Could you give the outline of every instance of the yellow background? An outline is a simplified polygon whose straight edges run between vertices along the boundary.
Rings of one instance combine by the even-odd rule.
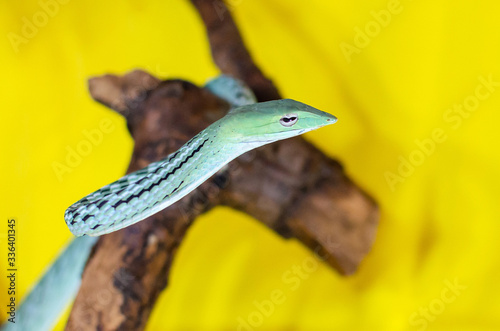
[[[221,207],[200,218],[191,229],[176,258],[169,287],[161,296],[146,330],[234,330],[257,309],[254,302],[268,300],[275,289],[282,291],[287,298],[254,330],[500,330],[500,239],[499,123],[500,91],[499,86],[457,125],[445,116],[450,108],[473,98],[483,76],[500,82],[500,7],[497,1],[402,0],[398,3],[382,0],[364,1],[230,0],[230,7],[258,64],[276,82],[285,97],[294,98],[336,115],[340,119],[336,125],[305,135],[328,155],[340,159],[351,177],[377,199],[381,207],[381,219],[375,245],[356,275],[345,279],[322,263],[293,289],[282,279],[284,274],[313,257],[311,252],[295,241],[286,241],[246,216]],[[1,262],[0,279],[1,320],[5,319],[6,281],[5,273],[7,217],[17,218],[18,299],[22,297],[71,236],[62,218],[65,208],[81,197],[120,177],[127,168],[133,144],[122,118],[90,99],[85,82],[89,76],[110,73],[121,74],[138,67],[164,78],[180,77],[201,84],[219,73],[212,63],[202,24],[188,1],[71,1],[61,4],[52,18],[15,51],[8,33],[22,35],[23,17],[29,20],[44,8],[36,1],[3,1],[0,5],[0,89],[1,125],[0,206]],[[75,148],[85,137],[82,131],[97,128],[103,117],[111,119],[115,126],[78,166],[58,180],[52,163],[64,163],[68,147]],[[399,176],[400,163],[419,153],[416,141],[430,138],[434,129],[441,129],[447,137],[403,180],[391,186],[386,179],[388,172]],[[344,42],[356,47],[356,31],[372,28],[367,46],[347,58],[340,49]],[[374,13],[396,7],[387,24],[375,24]],[[450,292],[450,281],[460,283],[460,291]]]

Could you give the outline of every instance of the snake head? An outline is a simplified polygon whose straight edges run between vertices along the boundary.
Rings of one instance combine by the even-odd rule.
[[[262,145],[279,140],[290,138],[327,125],[333,124],[338,120],[335,116],[312,107],[303,103],[290,99],[278,100],[247,105],[232,109],[221,124],[221,130],[224,130],[225,136],[234,141],[256,145]]]

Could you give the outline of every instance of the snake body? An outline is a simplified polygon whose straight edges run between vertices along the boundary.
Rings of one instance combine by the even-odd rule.
[[[83,236],[72,239],[66,247],[29,292],[22,300],[17,312],[19,317],[15,324],[7,322],[0,327],[0,331],[21,330],[36,330],[45,331],[52,330],[63,309],[72,301],[78,290],[81,280],[81,273],[87,260],[90,251],[98,237]],[[204,86],[207,90],[225,100],[233,107],[256,103],[255,97],[250,89],[243,83],[230,77],[222,75],[212,80]]]
[[[82,199],[67,209],[65,216],[66,221],[74,235],[88,234],[92,236],[109,232],[133,223],[127,219],[136,206],[145,206],[156,203],[161,208],[173,203],[189,192],[233,158],[246,151],[272,141],[282,139],[335,122],[335,117],[291,100],[268,104],[258,104],[250,108],[231,111],[223,122],[233,127],[223,136],[213,125],[200,133],[175,153],[134,173],[130,174]],[[81,272],[96,238],[84,236],[72,241],[22,301],[18,311],[19,315],[19,324],[5,323],[0,329],[4,331],[21,329],[32,330],[51,330],[62,310],[72,299],[78,290]],[[213,93],[229,102],[235,109],[254,104],[256,101],[252,91],[241,82],[226,76],[220,76],[204,86]],[[283,117],[283,113],[300,116],[296,122],[290,126],[270,126],[269,117],[275,125]],[[139,221],[141,217],[154,213],[154,209],[146,207],[134,221]],[[246,136],[246,142],[242,142],[242,136]],[[296,112],[296,107],[305,112]],[[207,137],[216,138],[208,142]],[[251,129],[261,126],[260,130]],[[296,131],[286,130],[293,127]],[[274,112],[269,108],[275,108]]]
[[[81,281],[81,274],[90,252],[98,238],[94,237],[85,236],[76,238],[69,243],[43,276],[38,281],[22,300],[21,304],[17,310],[17,314],[16,323],[5,322],[0,331],[8,331],[31,330],[44,331],[53,330],[55,323],[70,301],[74,298],[78,291]]]
[[[323,126],[335,123],[336,117],[307,105],[290,99],[279,100],[260,103],[247,103],[248,97],[238,98],[238,93],[232,103],[240,106],[231,109],[228,114],[199,133],[173,154],[138,171],[127,175],[87,196],[75,203],[66,210],[65,219],[70,231],[77,236],[86,235],[95,236],[112,232],[140,221],[171,205],[192,191],[234,158],[250,150],[275,141],[292,137]]]

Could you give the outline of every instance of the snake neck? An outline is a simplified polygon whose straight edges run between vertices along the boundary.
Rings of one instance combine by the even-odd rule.
[[[214,124],[198,134],[190,140],[183,146],[169,157],[168,165],[168,169],[163,169],[162,177],[180,174],[183,174],[184,185],[190,182],[198,182],[209,177],[215,173],[227,163],[250,149],[246,144],[241,144],[220,132],[215,122]]]

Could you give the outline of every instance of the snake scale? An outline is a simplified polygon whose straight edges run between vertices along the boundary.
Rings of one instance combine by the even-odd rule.
[[[209,91],[230,103],[233,108],[223,119],[204,130],[177,151],[159,162],[153,163],[141,170],[130,174],[82,199],[67,209],[65,217],[71,231],[76,235],[91,235],[73,239],[28,294],[24,297],[18,310],[19,318],[17,324],[5,323],[0,329],[2,331],[19,330],[51,330],[64,308],[75,296],[80,284],[81,273],[90,251],[97,238],[91,236],[113,231],[133,223],[173,203],[194,189],[233,158],[249,150],[273,141],[287,138],[336,122],[335,117],[298,102],[290,100],[284,100],[257,104],[252,91],[241,82],[226,76],[220,76],[205,85]],[[138,210],[142,210],[139,214],[134,215]]]
[[[77,236],[87,235],[98,236],[118,230],[142,220],[171,205],[192,191],[232,160],[245,152],[272,142],[296,136],[336,122],[336,117],[332,115],[295,100],[287,99],[258,103],[238,102],[238,99],[248,100],[248,91],[235,94],[237,107],[233,107],[224,117],[209,126],[194,137],[173,154],[138,171],[131,173],[83,198],[69,207],[65,214],[65,220],[71,232]]]

